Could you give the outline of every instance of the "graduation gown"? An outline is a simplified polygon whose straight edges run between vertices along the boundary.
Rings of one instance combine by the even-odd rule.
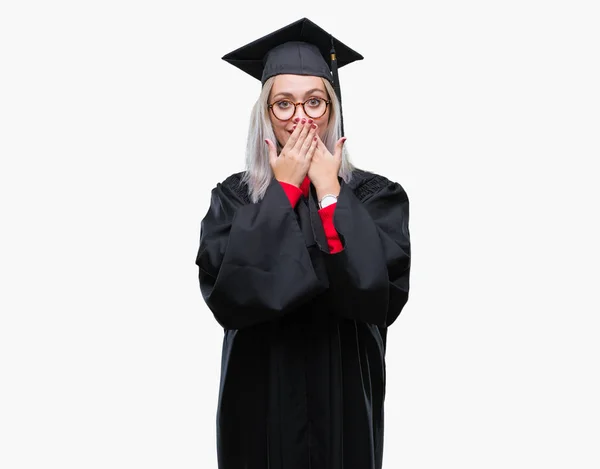
[[[218,463],[220,469],[378,469],[382,466],[386,370],[385,356],[387,329],[395,321],[408,299],[410,262],[409,200],[402,186],[380,175],[356,169],[348,185],[339,177],[341,189],[335,208],[333,222],[342,244],[341,252],[330,253],[314,187],[293,207],[280,183],[273,178],[261,202],[251,204],[246,186],[240,183],[241,173],[233,174],[212,190],[210,208],[201,223],[200,244],[196,260],[202,296],[224,331],[216,426]]]

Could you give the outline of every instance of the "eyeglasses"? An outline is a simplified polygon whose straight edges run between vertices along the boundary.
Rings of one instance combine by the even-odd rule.
[[[311,118],[316,119],[324,115],[327,109],[327,107],[332,101],[321,98],[312,97],[304,102],[295,103],[289,100],[281,100],[271,104],[268,107],[273,113],[278,120],[286,121],[292,118],[295,114],[297,105],[302,105],[306,115]]]

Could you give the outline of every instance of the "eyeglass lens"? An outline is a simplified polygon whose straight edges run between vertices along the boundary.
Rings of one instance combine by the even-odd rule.
[[[318,98],[311,98],[303,104],[305,114],[312,118],[320,118],[325,112],[327,104],[325,100]],[[292,117],[295,112],[295,106],[293,102],[286,100],[282,100],[275,103],[272,108],[275,115],[278,119],[286,120]]]

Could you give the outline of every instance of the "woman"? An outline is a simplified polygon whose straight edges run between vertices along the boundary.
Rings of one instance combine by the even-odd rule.
[[[217,440],[219,469],[349,469],[382,468],[385,383],[385,355],[387,328],[396,320],[408,298],[410,262],[407,195],[400,185],[381,176],[352,167],[341,136],[341,106],[336,91],[338,73],[325,62],[330,44],[335,46],[340,66],[362,57],[305,18],[223,57],[262,81],[262,91],[252,113],[245,171],[231,175],[212,190],[211,205],[202,221],[197,263],[202,296],[224,330],[221,376],[217,418]]]

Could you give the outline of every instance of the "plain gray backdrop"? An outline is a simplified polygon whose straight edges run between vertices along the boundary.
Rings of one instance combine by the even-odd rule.
[[[599,292],[598,176],[600,87],[598,14],[591,1],[401,2],[216,2],[119,0],[98,2],[3,2],[0,8],[0,274],[0,464],[1,468],[122,469],[216,468],[215,423],[223,332],[200,296],[195,263],[201,220],[208,208],[211,189],[231,173],[242,170],[250,110],[259,94],[261,83],[220,59],[224,54],[305,16],[365,56],[340,70],[348,151],[356,165],[401,183],[410,197],[413,259],[410,301],[388,334],[384,468],[596,468],[600,467]]]

